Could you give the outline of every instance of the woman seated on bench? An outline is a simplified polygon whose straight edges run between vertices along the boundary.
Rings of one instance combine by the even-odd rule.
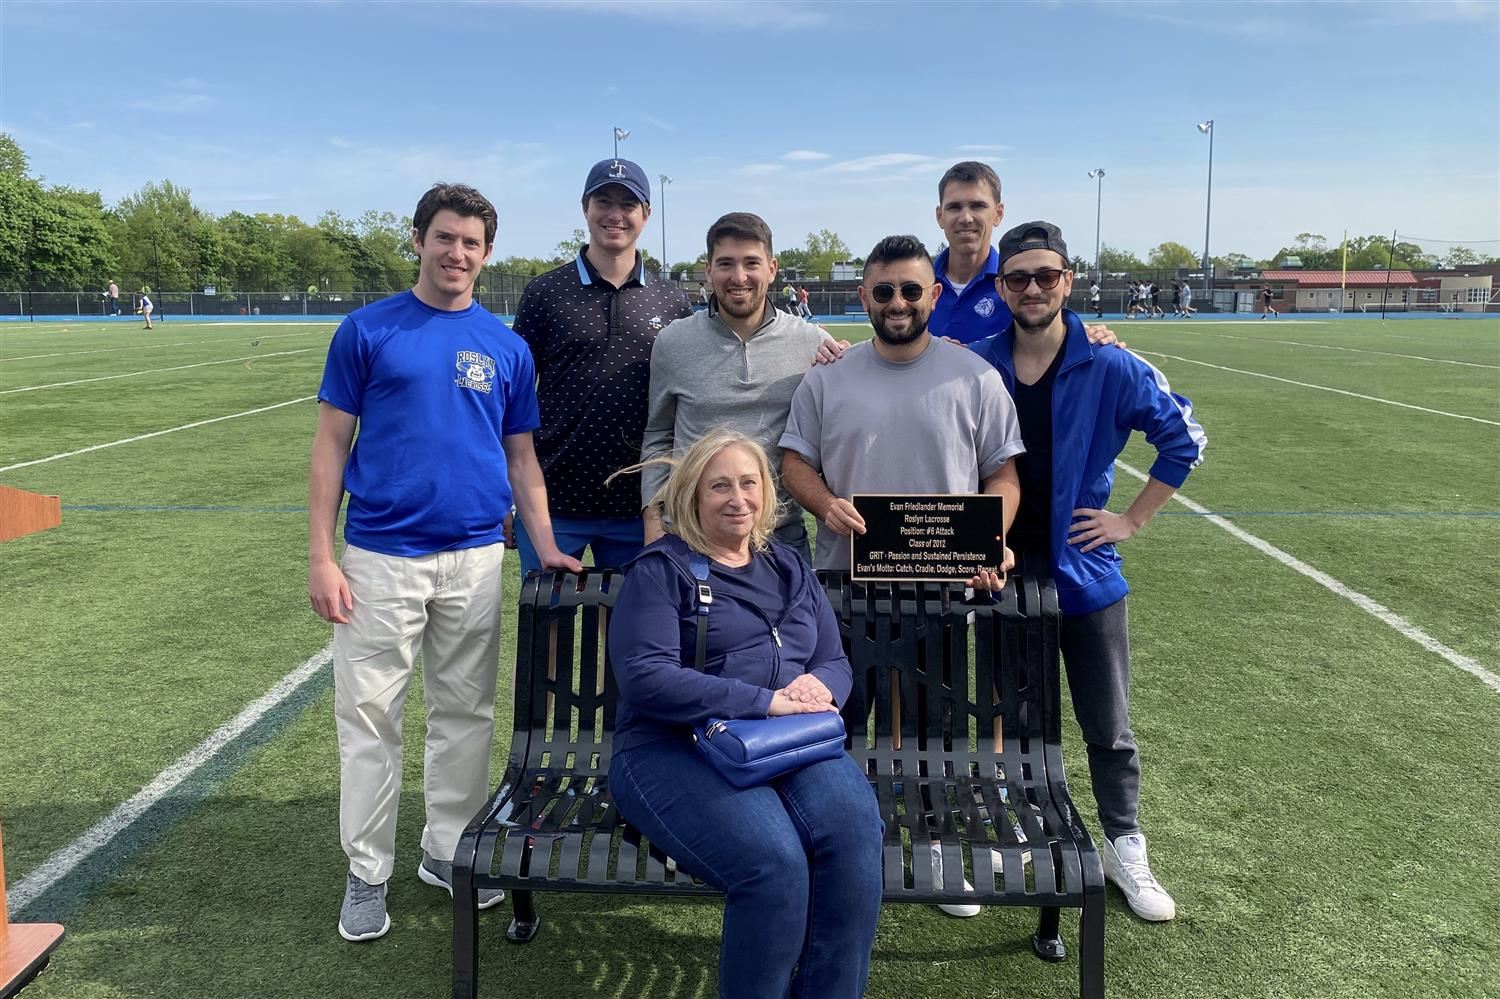
[[[694,443],[675,465],[658,499],[672,527],[632,562],[610,619],[609,650],[619,695],[609,786],[622,816],[687,871],[726,893],[717,993],[723,999],[782,999],[788,994],[806,999],[854,999],[864,994],[882,891],[881,855],[883,826],[870,784],[850,756],[816,763],[752,788],[737,790],[697,755],[690,730],[710,718],[747,718],[836,710],[853,683],[834,614],[818,581],[793,550],[771,538],[777,520],[773,479],[763,448],[746,436],[720,428]],[[703,672],[695,669],[698,590],[691,563],[694,551],[708,556],[711,600]]]

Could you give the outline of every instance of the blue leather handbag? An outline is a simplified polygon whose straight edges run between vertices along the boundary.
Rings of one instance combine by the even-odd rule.
[[[843,755],[846,733],[842,717],[836,712],[818,712],[762,718],[712,719],[700,730],[695,731],[695,741],[699,754],[731,784],[742,789],[757,786],[796,769]]]
[[[843,755],[846,734],[842,716],[828,711],[762,718],[710,719],[706,724],[694,727],[694,741],[701,756],[732,785],[741,789],[758,786],[795,769]],[[702,672],[706,658],[707,616],[714,597],[707,581],[710,569],[708,557],[695,551],[690,557],[690,565],[697,582],[697,616],[695,668]]]

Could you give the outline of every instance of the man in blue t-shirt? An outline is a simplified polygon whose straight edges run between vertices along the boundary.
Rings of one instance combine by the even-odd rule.
[[[472,298],[472,287],[492,249],[497,217],[493,205],[472,187],[438,183],[421,198],[414,215],[412,245],[420,260],[414,288],[351,313],[333,335],[324,372],[309,481],[309,596],[315,612],[334,624],[335,717],[341,760],[340,838],[350,865],[337,929],[351,942],[383,936],[391,926],[384,899],[394,863],[396,807],[400,792],[402,711],[418,646],[422,651],[427,723],[424,784],[426,815],[418,877],[451,893],[452,858],[463,829],[487,796],[499,649],[500,585],[505,519],[514,501],[546,568],[581,569],[554,544],[543,479],[530,434],[539,425],[534,367],[524,342]],[[343,562],[334,560],[334,532],[341,500],[348,493]],[[502,891],[480,892],[482,909],[500,902]]]

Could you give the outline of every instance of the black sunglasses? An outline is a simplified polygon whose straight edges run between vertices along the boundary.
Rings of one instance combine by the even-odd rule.
[[[1033,274],[1029,273],[1019,272],[1003,275],[1002,279],[1007,289],[1014,293],[1024,292],[1033,279],[1039,288],[1045,291],[1054,289],[1058,284],[1065,271],[1057,269],[1043,269]]]
[[[917,282],[907,282],[900,285],[899,290],[902,298],[909,303],[918,303],[927,293],[929,288]],[[876,302],[880,304],[890,303],[897,292],[896,286],[887,282],[874,285],[870,290],[871,295]]]

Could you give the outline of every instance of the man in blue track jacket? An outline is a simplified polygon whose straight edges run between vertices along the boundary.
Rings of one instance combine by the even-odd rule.
[[[1071,294],[1073,277],[1061,231],[1049,223],[1032,221],[1008,231],[1000,242],[998,288],[1014,318],[1010,326],[975,348],[999,370],[1015,401],[1026,451],[1018,460],[1022,501],[1007,542],[1020,558],[1046,558],[1056,582],[1061,612],[1060,644],[1077,718],[1086,743],[1093,786],[1105,840],[1102,852],[1106,876],[1123,891],[1133,911],[1146,920],[1171,920],[1176,903],[1152,875],[1138,818],[1139,754],[1128,720],[1129,657],[1126,585],[1115,544],[1133,537],[1167,502],[1201,460],[1207,440],[1187,399],[1172,392],[1161,372],[1129,351],[1091,346],[1078,316],[1061,308]],[[1113,482],[1113,464],[1134,430],[1143,432],[1158,452],[1146,483],[1123,514],[1107,510]]]

